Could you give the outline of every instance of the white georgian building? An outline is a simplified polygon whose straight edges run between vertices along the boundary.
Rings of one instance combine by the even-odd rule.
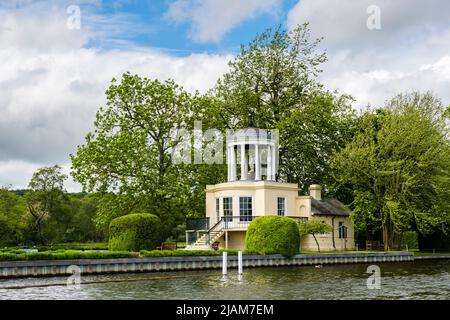
[[[248,226],[255,217],[269,215],[276,215],[285,216],[295,219],[308,219],[314,216],[319,217],[331,225],[333,231],[327,234],[317,235],[321,250],[351,250],[355,247],[353,226],[349,218],[349,211],[338,201],[334,199],[322,199],[320,185],[311,185],[309,195],[298,195],[298,184],[277,182],[278,152],[278,145],[276,137],[272,135],[270,131],[262,129],[248,128],[235,131],[227,137],[227,149],[228,181],[220,184],[206,186],[206,218],[198,223],[196,227],[189,227],[196,224],[188,224],[187,232],[188,248],[195,249],[215,247],[233,249],[245,249],[245,234]],[[301,250],[317,250],[317,246],[312,236],[309,235],[301,238]]]

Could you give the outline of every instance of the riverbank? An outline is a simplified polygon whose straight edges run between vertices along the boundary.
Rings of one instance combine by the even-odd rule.
[[[0,262],[0,278],[29,277],[58,276],[66,276],[73,273],[71,266],[77,266],[81,274],[133,273],[145,272],[218,269],[222,268],[222,256],[185,256],[183,257],[158,257],[136,258],[101,259],[44,260],[38,261],[8,261]],[[301,266],[335,264],[368,263],[403,262],[413,262],[416,258],[412,252],[385,252],[377,253],[300,254],[290,258],[286,258],[280,255],[243,255],[243,268],[290,266]],[[228,255],[228,268],[237,268],[237,256]]]

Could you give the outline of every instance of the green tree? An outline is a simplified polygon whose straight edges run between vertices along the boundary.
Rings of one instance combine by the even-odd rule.
[[[13,245],[18,245],[24,241],[24,234],[26,227],[26,221],[25,217],[26,209],[24,202],[19,196],[5,188],[0,188],[0,245],[4,246]]]
[[[320,251],[320,246],[316,236],[318,234],[328,233],[332,231],[332,228],[329,224],[322,220],[316,217],[312,217],[306,221],[301,221],[298,223],[299,231],[301,236],[310,235],[312,235],[315,241],[318,248],[319,253]]]
[[[64,182],[67,178],[67,175],[63,174],[61,166],[55,165],[48,167],[43,167],[37,170],[33,175],[28,186],[30,191],[25,194],[25,199],[28,210],[32,217],[34,224],[34,230],[36,234],[36,240],[40,243],[44,243],[43,230],[43,223],[51,215],[55,214],[58,203],[64,195]]]
[[[98,225],[106,226],[113,218],[135,212],[150,212],[159,216],[164,222],[167,234],[185,216],[187,196],[191,193],[190,187],[185,181],[188,174],[183,164],[176,165],[170,155],[180,140],[174,139],[173,129],[189,125],[192,120],[193,106],[193,98],[170,79],[162,82],[125,73],[119,84],[114,78],[107,92],[107,105],[97,112],[94,131],[87,134],[85,144],[78,147],[76,155],[71,155],[72,163],[72,176],[83,185],[85,191],[94,192],[98,195],[98,212],[96,220]]]
[[[216,117],[223,127],[233,129],[252,127],[279,129],[280,137],[280,168],[278,174],[280,180],[297,183],[304,192],[312,182],[327,183],[329,178],[329,165],[331,155],[345,145],[351,137],[354,114],[349,102],[351,97],[326,91],[316,80],[321,64],[326,61],[326,56],[316,49],[321,39],[311,40],[308,24],[303,24],[289,32],[279,28],[274,31],[270,29],[257,36],[248,46],[241,46],[240,54],[229,63],[230,71],[219,80],[211,94],[217,99],[210,107],[210,114]]]
[[[353,194],[353,200],[350,205],[353,210],[352,217],[356,228],[360,230],[369,229],[371,233],[382,229],[385,250],[396,247],[398,243],[398,235],[405,231],[414,230],[426,234],[438,229],[446,232],[450,224],[450,154],[448,127],[445,121],[444,108],[439,100],[430,94],[411,93],[395,96],[383,109],[365,112],[360,118],[358,131],[353,140],[334,158],[333,165],[336,170],[336,180],[339,188]]]

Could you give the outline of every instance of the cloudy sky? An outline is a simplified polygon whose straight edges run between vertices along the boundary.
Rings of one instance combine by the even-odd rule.
[[[25,188],[33,171],[44,165],[61,164],[68,173],[70,167],[69,154],[75,152],[76,146],[83,143],[85,134],[91,129],[96,110],[105,102],[104,93],[111,79],[127,71],[154,78],[173,78],[190,91],[204,91],[213,85],[218,77],[227,70],[227,63],[237,52],[241,43],[248,43],[256,33],[278,25],[291,29],[297,24],[309,21],[314,37],[324,37],[321,47],[328,52],[329,61],[324,65],[320,80],[329,88],[353,95],[356,100],[353,107],[360,109],[369,104],[376,106],[399,92],[414,90],[424,91],[431,90],[447,105],[450,101],[450,1],[444,0],[299,0],[87,0],[0,0],[0,185]],[[66,186],[69,191],[76,191],[81,188],[70,180]]]

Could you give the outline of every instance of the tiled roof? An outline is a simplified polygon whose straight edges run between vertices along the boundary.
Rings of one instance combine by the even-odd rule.
[[[347,208],[340,202],[336,199],[324,199],[320,200],[312,199],[311,202],[311,210],[314,215],[318,215],[341,216],[349,216],[351,211]]]

